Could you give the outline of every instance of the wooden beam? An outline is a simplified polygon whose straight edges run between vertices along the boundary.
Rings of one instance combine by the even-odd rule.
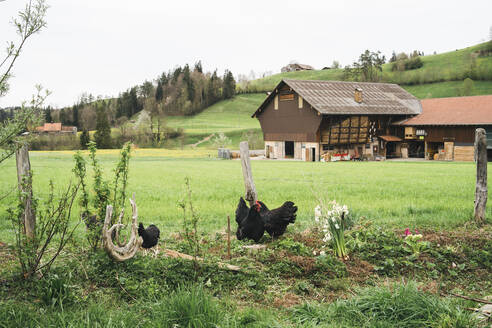
[[[360,143],[360,138],[361,122],[361,117],[359,114],[358,119],[358,128],[357,139],[357,143]]]
[[[35,233],[35,229],[36,221],[34,210],[32,203],[33,196],[32,185],[32,177],[28,149],[27,145],[24,145],[16,151],[16,160],[18,183],[18,188],[22,195],[22,199],[24,207],[23,219],[24,223],[24,231],[25,235],[29,238],[33,238]]]
[[[252,207],[256,202],[258,198],[252,174],[249,153],[249,147],[247,141],[242,141],[240,144],[240,155],[242,167],[243,176],[244,180],[246,195],[245,193],[245,198],[249,203]]]
[[[487,144],[486,133],[483,128],[477,128],[475,134],[475,151],[477,159],[476,160],[477,165],[476,170],[476,188],[475,193],[474,216],[475,221],[480,225],[485,224],[486,214],[486,207],[488,190],[487,189]]]

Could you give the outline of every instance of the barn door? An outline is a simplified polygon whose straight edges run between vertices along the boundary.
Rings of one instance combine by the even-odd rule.
[[[305,151],[305,161],[309,162],[310,161],[311,161],[310,157],[311,151],[310,153],[310,148],[307,148],[306,146]]]

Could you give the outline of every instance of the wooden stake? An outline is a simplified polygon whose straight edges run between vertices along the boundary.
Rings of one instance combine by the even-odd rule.
[[[487,190],[487,144],[486,133],[483,128],[477,128],[475,134],[475,149],[477,166],[476,181],[475,201],[474,208],[474,218],[476,222],[480,225],[485,223],[486,216]]]
[[[16,151],[16,160],[18,183],[18,187],[23,195],[24,215],[23,213],[24,221],[24,232],[28,238],[34,238],[36,220],[34,210],[32,206],[32,200],[33,196],[32,187],[32,179],[30,162],[29,157],[28,149],[27,145],[24,145]]]
[[[228,226],[227,229],[227,251],[229,261],[231,259],[230,246],[230,217],[228,214],[227,219]]]
[[[245,198],[249,203],[250,206],[252,206],[256,203],[257,199],[257,194],[252,174],[249,153],[249,147],[247,141],[240,142],[240,155],[241,159],[243,176],[244,180],[245,188],[246,191]]]

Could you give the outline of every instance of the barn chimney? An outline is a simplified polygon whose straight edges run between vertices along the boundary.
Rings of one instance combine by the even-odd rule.
[[[354,96],[354,100],[358,103],[362,103],[362,89],[360,87],[356,87],[355,90]]]

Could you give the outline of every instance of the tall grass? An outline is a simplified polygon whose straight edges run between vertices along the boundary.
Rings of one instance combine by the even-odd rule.
[[[373,287],[362,290],[358,295],[348,300],[338,301],[329,305],[320,305],[306,304],[293,311],[293,318],[300,324],[307,325],[324,325],[340,327],[395,327],[404,328],[441,327],[468,328],[477,327],[477,321],[470,313],[463,310],[450,300],[440,298],[434,295],[419,291],[415,282],[404,285],[395,284],[389,287]]]

